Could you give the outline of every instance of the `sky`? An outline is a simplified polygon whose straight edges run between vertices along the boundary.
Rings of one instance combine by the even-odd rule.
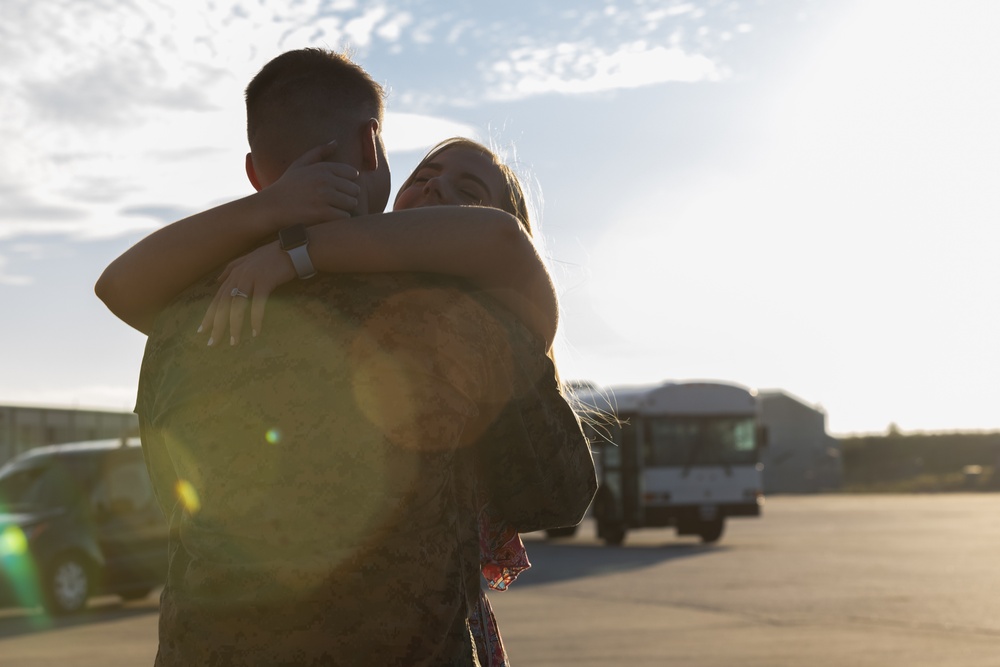
[[[346,49],[388,89],[385,136],[396,185],[429,147],[449,135],[465,135],[496,145],[531,189],[542,250],[561,296],[561,321],[556,353],[562,377],[611,387],[708,378],[787,392],[825,412],[831,434],[879,433],[894,424],[904,431],[1000,430],[1000,261],[1000,78],[999,4],[988,0],[757,0],[752,2],[580,0],[571,3],[392,0],[323,0],[174,3],[158,0],[0,0],[0,404],[132,410],[144,337],[108,313],[92,287],[109,261],[160,225],[253,191],[244,174],[244,86],[266,61],[284,51],[307,46]]]

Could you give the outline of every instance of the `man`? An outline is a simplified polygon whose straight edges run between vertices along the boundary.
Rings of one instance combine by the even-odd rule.
[[[208,347],[191,336],[217,288],[211,280],[188,289],[152,324],[141,374],[137,407],[150,474],[171,526],[168,579],[161,599],[159,665],[470,665],[476,662],[466,618],[477,593],[476,486],[482,464],[475,454],[482,447],[488,461],[510,461],[510,451],[531,451],[539,439],[580,429],[569,407],[560,399],[551,364],[520,324],[450,279],[398,274],[366,276],[319,276],[280,288],[268,304],[268,332],[249,345]],[[248,114],[254,90],[272,93],[263,107],[273,122],[259,127],[248,121],[252,148],[247,170],[255,184],[272,183],[302,150],[337,137],[338,160],[354,164],[361,174],[358,201],[382,207],[389,191],[380,139],[381,107],[372,112],[369,95],[339,99],[325,87],[330,79],[289,76],[326,53],[308,50],[279,56],[248,87]],[[524,508],[523,526],[540,516],[552,521],[548,483],[562,471],[539,472],[522,460],[525,475],[486,484],[512,493],[496,504],[512,514]],[[585,473],[575,506],[557,507],[554,514],[580,518],[593,491]]]

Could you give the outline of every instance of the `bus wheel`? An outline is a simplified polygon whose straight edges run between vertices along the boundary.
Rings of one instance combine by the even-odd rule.
[[[617,522],[611,523],[612,522],[604,523],[603,522],[598,524],[598,534],[604,541],[607,546],[620,546],[623,542],[626,534],[626,530],[623,524]]]
[[[698,532],[701,538],[704,543],[713,543],[719,540],[723,532],[724,526],[724,520],[721,516],[713,520],[702,521]]]

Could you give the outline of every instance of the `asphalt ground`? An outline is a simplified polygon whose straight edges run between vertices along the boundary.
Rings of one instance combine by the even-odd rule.
[[[574,538],[549,541],[536,534],[524,536],[533,565],[508,591],[491,595],[512,665],[683,665],[687,667],[1000,667],[1000,494],[957,494],[908,496],[876,495],[777,496],[768,499],[762,518],[732,520],[718,545],[701,545],[696,538],[677,538],[669,528],[631,532],[622,547],[606,547],[595,538],[593,524],[585,523]],[[83,615],[51,621],[30,610],[0,610],[0,666],[130,667],[151,664],[155,653],[157,610],[155,596],[125,605],[113,598],[96,600]]]

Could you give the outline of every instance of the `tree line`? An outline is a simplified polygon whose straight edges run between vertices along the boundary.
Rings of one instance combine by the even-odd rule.
[[[906,435],[891,425],[888,434],[840,437],[844,487],[848,490],[937,490],[1000,489],[1000,432],[912,433]],[[905,488],[908,483],[914,488]]]

